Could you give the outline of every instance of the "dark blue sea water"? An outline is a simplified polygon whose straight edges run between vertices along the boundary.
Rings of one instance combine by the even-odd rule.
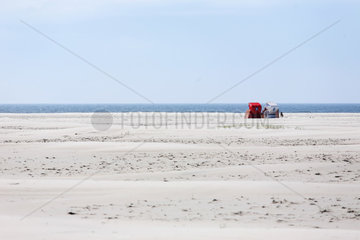
[[[92,112],[105,110],[111,112],[244,112],[248,108],[246,104],[0,104],[0,113],[59,113],[82,112]],[[285,113],[360,113],[360,104],[287,104],[279,104],[280,110]]]

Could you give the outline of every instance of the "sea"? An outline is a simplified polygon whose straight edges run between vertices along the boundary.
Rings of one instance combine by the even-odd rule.
[[[245,112],[248,108],[248,104],[0,104],[0,113],[87,113],[99,111],[118,112],[230,112],[234,113]],[[360,103],[336,104],[320,104],[314,103],[310,104],[292,103],[280,103],[279,106],[281,112],[286,113],[360,113]]]

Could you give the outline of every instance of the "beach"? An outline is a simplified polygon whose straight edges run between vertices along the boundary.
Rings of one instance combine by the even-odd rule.
[[[94,125],[94,115],[90,113],[63,113],[13,114],[1,113],[0,118],[0,239],[11,239],[197,239],[360,239],[360,113],[290,113],[279,119],[268,119],[244,120],[240,114],[230,113],[196,113],[191,114],[163,113],[107,113],[104,117],[104,124]]]

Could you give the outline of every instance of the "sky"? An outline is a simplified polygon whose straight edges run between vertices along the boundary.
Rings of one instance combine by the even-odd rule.
[[[272,101],[282,103],[360,103],[360,1],[350,0],[287,0],[209,0],[86,0],[22,0],[0,1],[0,104],[19,103],[202,103],[239,103]],[[333,24],[325,31],[321,31]]]

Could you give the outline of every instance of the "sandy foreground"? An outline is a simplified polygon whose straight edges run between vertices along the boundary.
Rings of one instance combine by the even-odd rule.
[[[156,113],[112,114],[113,124],[110,129],[103,131],[96,125],[91,124],[93,114],[0,114],[0,239],[213,239],[360,239],[360,114],[285,114],[285,118],[279,119],[244,121],[241,117],[230,114],[200,114],[182,118],[173,113]],[[105,123],[109,119],[104,115]]]

